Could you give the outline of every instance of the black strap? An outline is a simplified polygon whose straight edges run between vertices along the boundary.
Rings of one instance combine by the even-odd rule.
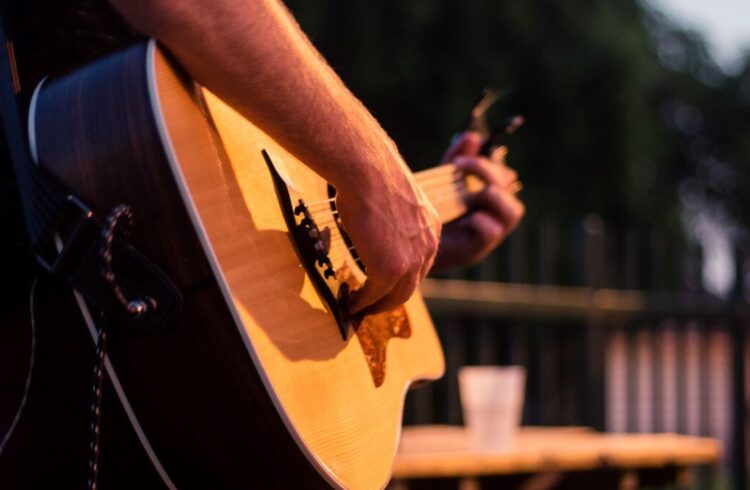
[[[112,284],[103,277],[101,252],[107,232],[98,221],[88,206],[78,199],[57,180],[32,162],[16,95],[17,85],[14,81],[14,72],[9,51],[12,47],[6,35],[6,26],[0,21],[0,110],[20,195],[26,225],[32,247],[40,264],[51,273],[63,279],[89,301],[108,314],[130,325],[152,330],[158,330],[167,326],[181,310],[182,296],[179,290],[168,277],[142,254],[119,238],[112,239],[112,258],[116,269],[119,288],[148,306],[133,315],[113,291]]]

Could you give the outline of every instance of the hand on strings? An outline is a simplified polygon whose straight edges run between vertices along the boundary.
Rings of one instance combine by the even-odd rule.
[[[337,187],[337,208],[345,228],[367,270],[367,278],[363,286],[352,294],[349,300],[350,313],[372,314],[392,309],[406,302],[432,266],[439,241],[441,226],[437,213],[416,184],[412,175],[393,148],[394,157],[382,159],[374,167],[378,171],[368,177],[360,178],[356,187],[350,186]]]

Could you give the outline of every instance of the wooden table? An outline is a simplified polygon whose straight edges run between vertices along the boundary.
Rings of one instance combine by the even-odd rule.
[[[690,467],[717,463],[721,455],[721,444],[715,439],[669,434],[602,434],[583,427],[557,428],[522,428],[514,449],[503,453],[484,453],[470,450],[463,427],[447,426],[404,427],[400,448],[394,466],[394,479],[389,488],[394,490],[409,489],[441,489],[446,488],[466,490],[491,488],[537,490],[552,488],[601,489],[628,489],[670,482],[682,488],[689,483]]]

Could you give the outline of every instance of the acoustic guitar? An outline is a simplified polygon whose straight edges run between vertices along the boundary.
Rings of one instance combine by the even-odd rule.
[[[191,81],[154,41],[132,47],[61,78],[42,82],[33,95],[28,118],[32,156],[102,217],[121,202],[131,206],[136,220],[130,241],[161,267],[183,291],[184,307],[176,323],[160,334],[115,328],[109,334],[107,372],[144,447],[166,485],[178,487],[307,488],[379,489],[388,483],[398,442],[405,391],[415,382],[440,378],[445,366],[439,341],[419,293],[396,310],[359,319],[346,317],[341,300],[366,279],[366,271],[338,218],[334,189],[285,148],[206,89]],[[445,165],[416,174],[416,178],[446,223],[465,213],[465,183],[454,166]],[[93,334],[90,312],[79,296],[80,305]]]

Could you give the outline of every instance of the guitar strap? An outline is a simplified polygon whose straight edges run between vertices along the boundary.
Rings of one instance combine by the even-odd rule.
[[[27,230],[37,261],[46,271],[63,280],[103,313],[123,324],[151,331],[158,331],[166,328],[182,309],[182,293],[165,273],[114,231],[124,210],[114,210],[102,224],[90,208],[51,175],[32,161],[18,103],[19,84],[14,61],[13,46],[6,34],[6,25],[0,21],[0,114],[18,186]]]

